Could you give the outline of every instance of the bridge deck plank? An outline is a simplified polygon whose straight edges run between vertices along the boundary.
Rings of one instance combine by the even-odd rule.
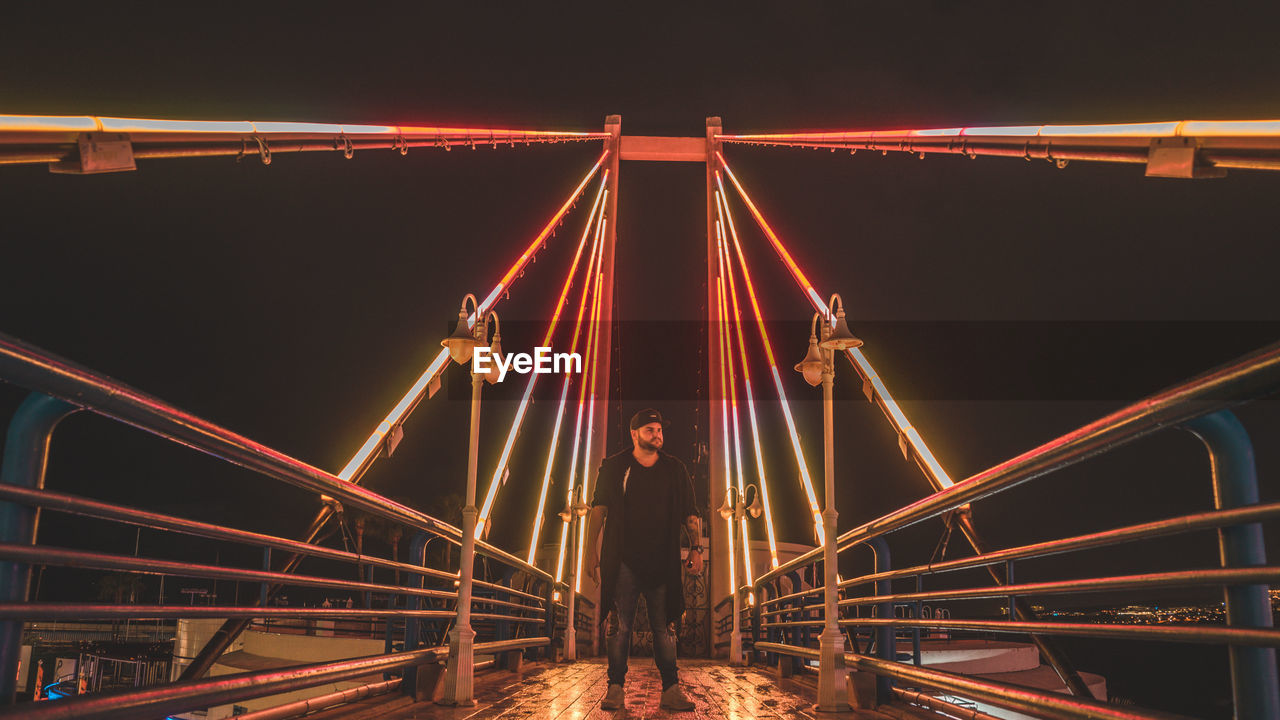
[[[811,709],[815,699],[812,685],[793,679],[780,680],[756,668],[730,668],[721,662],[702,660],[681,660],[680,667],[682,686],[696,706],[692,712],[675,713],[659,708],[662,685],[651,658],[632,658],[627,676],[625,709],[605,712],[599,705],[607,689],[606,663],[601,657],[567,664],[527,663],[519,674],[500,671],[483,673],[476,678],[474,707],[452,708],[425,702],[388,710],[378,720],[661,720],[672,717],[687,720],[745,720],[752,717],[767,720],[821,720]],[[842,717],[886,717],[878,713]]]

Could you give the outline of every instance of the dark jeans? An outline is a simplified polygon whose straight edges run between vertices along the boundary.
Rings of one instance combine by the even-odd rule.
[[[653,632],[654,658],[661,677],[664,690],[678,683],[676,663],[676,641],[674,633],[668,625],[665,603],[665,585],[647,589],[641,588],[629,567],[625,563],[620,565],[614,597],[616,602],[616,631],[607,637],[608,671],[609,684],[623,685],[625,678],[638,599],[642,593],[645,597],[650,626]]]

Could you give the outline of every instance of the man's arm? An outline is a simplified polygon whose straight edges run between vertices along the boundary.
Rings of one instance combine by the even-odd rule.
[[[599,583],[599,573],[598,568],[599,564],[598,541],[600,533],[607,515],[607,505],[597,505],[591,508],[588,519],[588,526],[586,540],[586,562],[588,575],[595,582]]]
[[[691,515],[686,518],[685,527],[684,526],[689,547],[694,547],[699,545],[702,536],[701,527],[701,518],[697,515]]]
[[[704,553],[699,544],[702,536],[701,527],[701,518],[697,515],[691,515],[686,518],[684,527],[689,543],[690,550],[687,556],[687,566],[691,573],[698,576],[702,573],[704,560]]]

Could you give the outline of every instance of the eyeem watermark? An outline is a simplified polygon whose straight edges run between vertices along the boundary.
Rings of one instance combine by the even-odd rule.
[[[472,358],[472,372],[476,374],[487,374],[495,368],[499,371],[498,382],[502,382],[509,370],[521,374],[560,374],[581,373],[583,361],[580,353],[553,353],[551,347],[536,347],[533,354],[517,353],[494,358],[489,347],[481,346],[474,350]]]

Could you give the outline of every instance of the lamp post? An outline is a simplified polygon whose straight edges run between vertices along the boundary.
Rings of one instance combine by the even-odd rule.
[[[844,651],[845,639],[838,625],[837,532],[837,514],[834,497],[834,453],[833,408],[834,351],[858,347],[864,343],[848,329],[841,297],[836,293],[829,301],[826,316],[816,312],[812,318],[808,354],[795,368],[811,386],[823,385],[824,441],[824,489],[826,506],[822,514],[824,526],[823,548],[824,584],[824,629],[820,637],[818,697],[817,711],[848,711],[849,705],[839,694],[845,683]]]
[[[567,550],[569,569],[566,578],[566,623],[562,651],[564,660],[572,662],[576,660],[576,613],[577,575],[574,569],[575,565],[572,561],[578,551],[577,546],[576,524],[582,522],[590,510],[590,506],[580,501],[569,505],[559,513],[559,517],[568,525],[569,546]],[[594,538],[587,538],[589,544]]]
[[[475,550],[475,530],[478,514],[476,495],[481,390],[485,381],[495,383],[498,377],[496,362],[501,353],[499,316],[493,312],[481,312],[474,295],[468,294],[462,302],[457,326],[453,334],[440,343],[449,350],[451,358],[460,365],[471,362],[475,349],[486,345],[490,320],[494,322],[495,332],[491,350],[494,361],[489,372],[477,373],[473,362],[467,480],[462,530],[459,586],[457,596],[457,618],[449,637],[449,652],[445,676],[443,705],[473,705],[473,650],[475,634],[470,621],[473,573]],[[469,330],[467,306],[469,300],[475,311],[475,324]]]
[[[744,521],[744,514],[749,513],[754,518],[758,518],[763,511],[757,487],[753,484],[746,486],[746,493],[739,494],[736,487],[729,486],[724,503],[718,510],[722,517],[731,521],[731,536],[736,539]],[[741,595],[738,587],[731,588],[732,606],[732,629],[730,637],[729,662],[731,666],[745,665],[742,648],[741,615]],[[744,567],[751,562],[749,555],[744,555]],[[744,495],[754,497],[749,503],[744,501]]]

